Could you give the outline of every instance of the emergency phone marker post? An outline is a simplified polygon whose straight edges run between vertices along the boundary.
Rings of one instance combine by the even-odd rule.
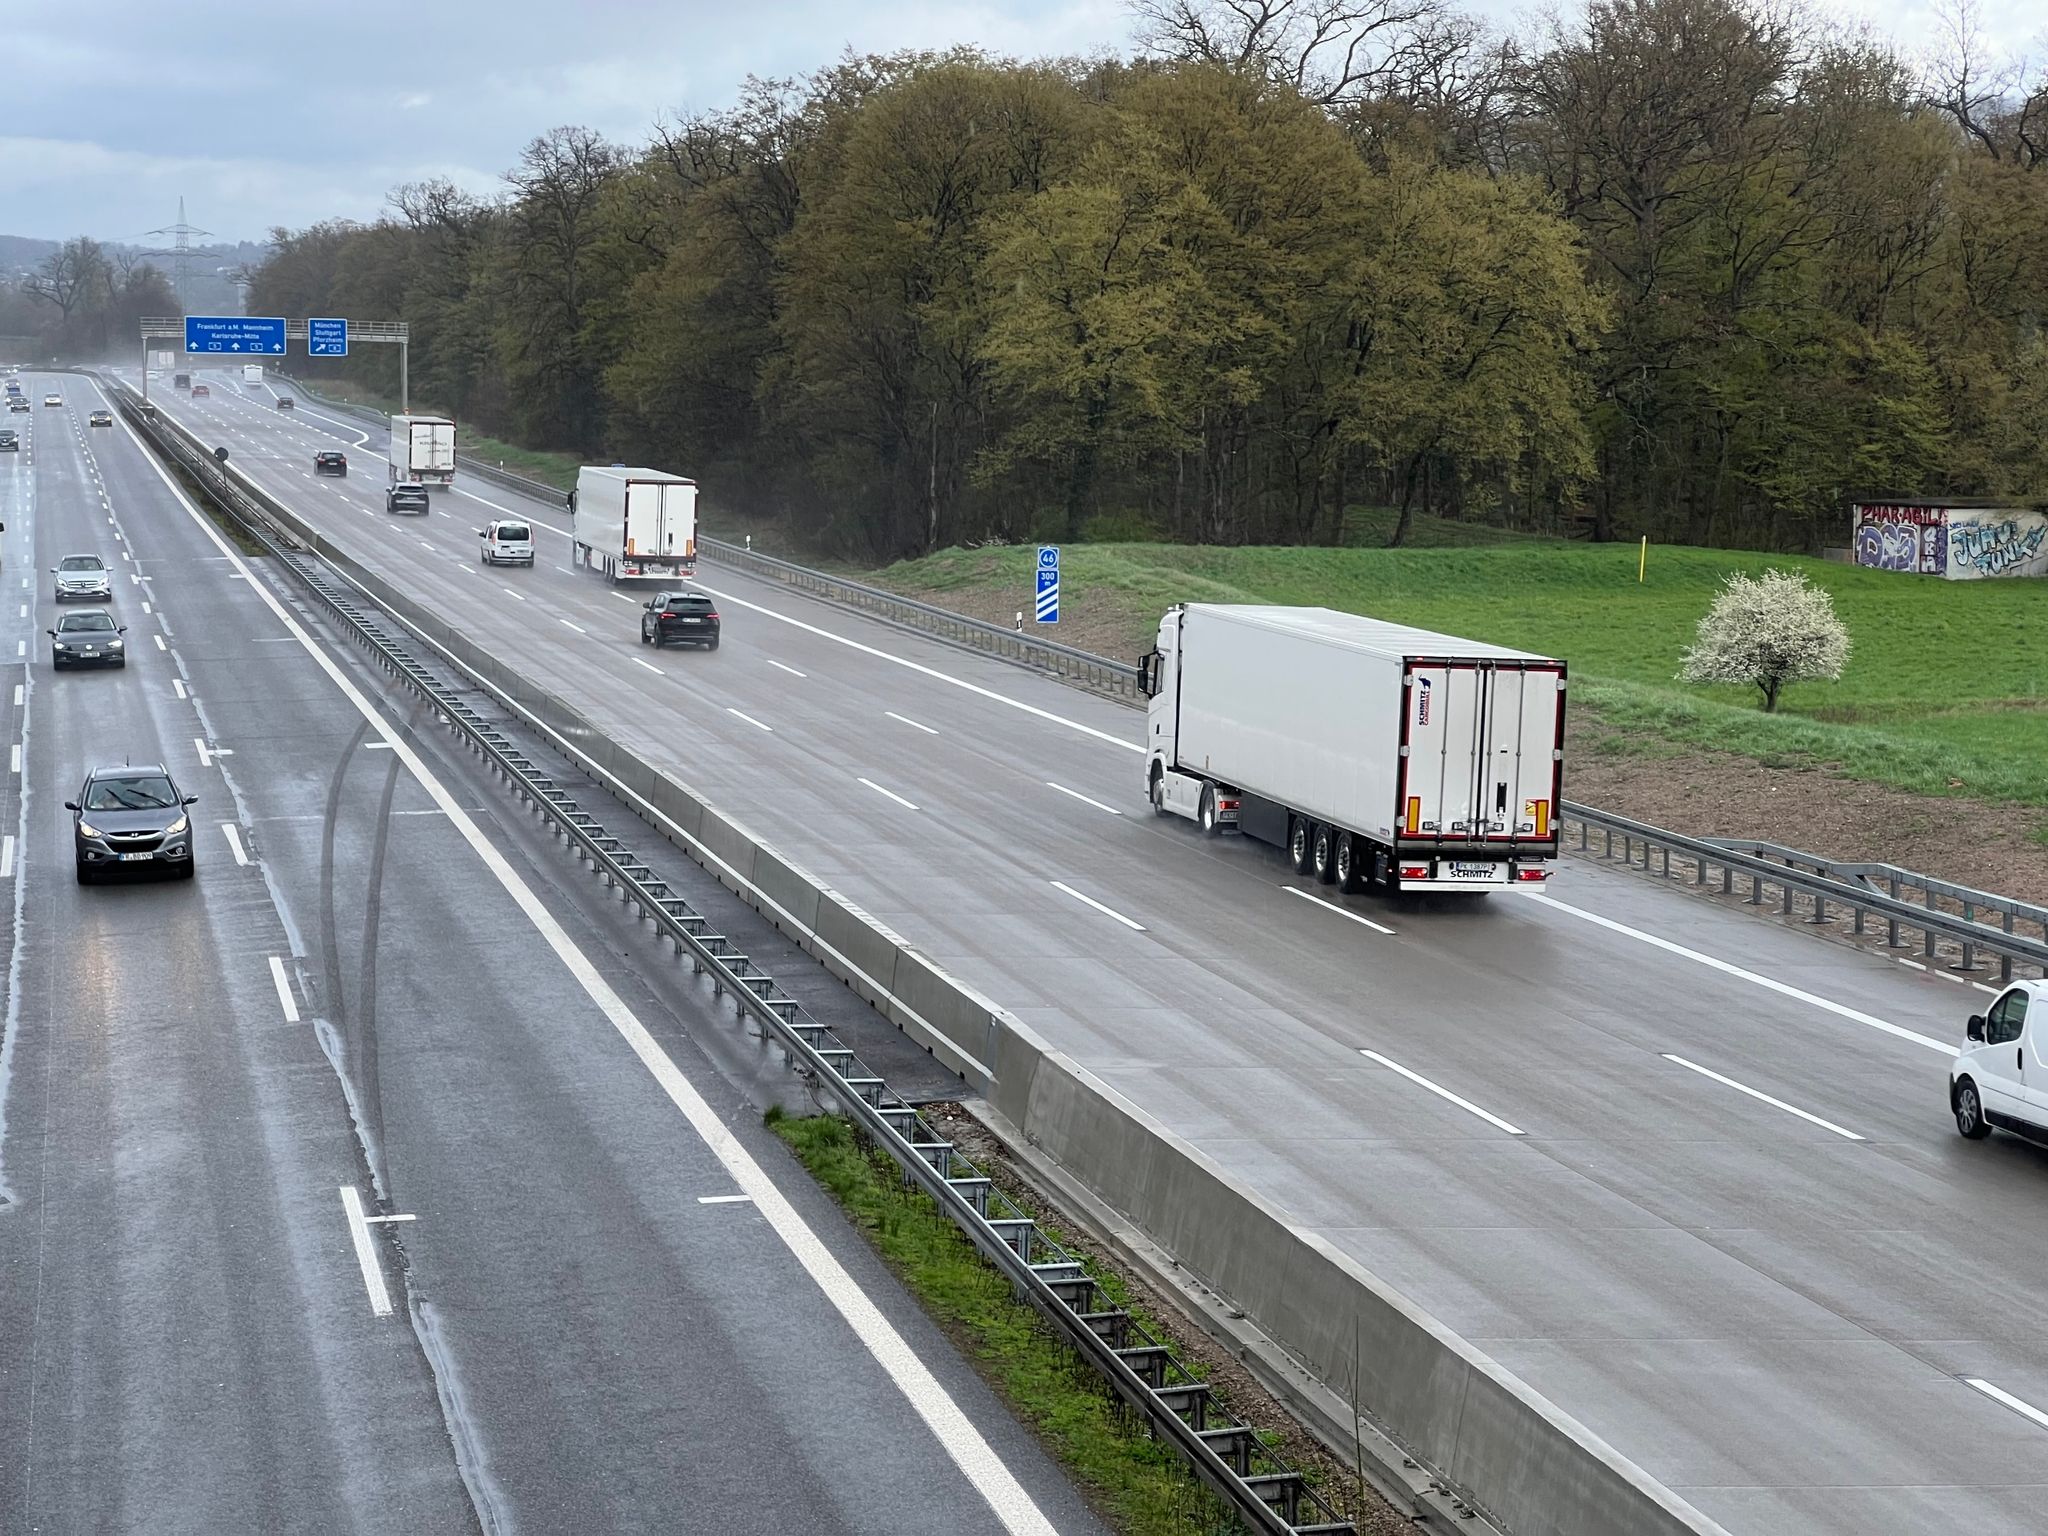
[[[1059,620],[1060,580],[1060,552],[1058,546],[1041,546],[1038,551],[1036,574],[1035,618],[1039,624],[1057,624]]]

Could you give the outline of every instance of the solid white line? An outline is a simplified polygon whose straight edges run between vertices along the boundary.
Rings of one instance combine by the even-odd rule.
[[[283,961],[280,957],[270,956],[269,964],[275,987],[287,1022],[299,1022],[300,1014],[292,994]]]
[[[13,872],[16,843],[15,835],[7,835],[0,839],[0,878],[10,877]]]
[[[772,727],[736,709],[728,707],[727,712],[744,721],[764,731],[772,732]]]
[[[1713,970],[1751,982],[1757,986],[1954,1058],[1956,1047],[1952,1042],[1940,1041],[1863,1012],[1632,927],[1564,903],[1546,895],[1528,892],[1523,899],[1544,905],[1688,959]]]
[[[636,656],[629,659],[644,668],[659,675],[667,675],[663,669]]]
[[[681,1071],[593,962],[414,750],[400,740],[367,697],[262,583],[251,583],[279,621],[354,708],[394,745],[411,773],[686,1120],[757,1206],[797,1263],[861,1341],[1011,1536],[1057,1536],[1056,1529],[929,1367],[816,1234],[762,1166],[735,1137],[729,1124]],[[242,559],[122,419],[122,425],[173,498],[226,559],[246,572]]]
[[[580,634],[588,634],[587,630],[580,626],[564,618],[557,621]]]
[[[1898,963],[1906,967],[1925,972],[1927,967],[1920,962],[1909,959],[1899,958]]]
[[[1841,1126],[1734,1080],[1672,1053],[1661,1053],[1664,1059],[1847,1139],[1861,1142],[1866,1138]]]
[[[1361,1054],[1504,1131],[1517,1137],[1525,1134],[1521,1129],[1421,1075],[1373,1050],[1361,1049]]]
[[[1386,935],[1394,936],[1395,930],[1310,893],[1282,882],[1281,888],[1290,894],[1310,902],[1322,908]]]
[[[220,824],[236,863],[245,866],[250,863],[236,823],[227,822]]]
[[[1044,781],[1047,787],[1112,815],[1123,815],[1121,810],[1052,781]]]
[[[1141,924],[1069,886],[1062,881],[1054,880],[1049,882],[1056,888],[1088,906],[1110,917],[1134,931],[1143,932],[1147,931]]]
[[[864,777],[857,777],[858,782],[883,795],[909,810],[916,811],[918,807],[903,797]]]
[[[938,735],[940,731],[892,711],[885,711],[886,716],[927,734]]]
[[[340,1186],[339,1191],[354,1248],[373,1312],[376,1316],[388,1316],[392,1311],[392,1304],[372,1242],[359,1194],[353,1186]]]
[[[175,696],[181,700],[187,698],[187,691],[184,682],[180,679],[172,679]]]
[[[1143,745],[1013,698],[928,666],[881,650],[700,583],[699,587],[720,599],[760,613],[808,632],[1048,721],[1062,725],[1121,748],[1142,754],[1146,750]]]
[[[799,678],[806,678],[807,674],[771,658],[767,658],[768,664]]]
[[[729,1194],[725,1195],[698,1197],[698,1204],[708,1204],[751,1203],[751,1197],[744,1194]]]
[[[2042,1427],[2048,1428],[2048,1414],[1981,1378],[1963,1377],[1964,1383],[2005,1406],[2012,1409]]]

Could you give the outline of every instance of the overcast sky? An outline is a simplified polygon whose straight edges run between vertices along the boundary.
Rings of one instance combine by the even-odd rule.
[[[650,0],[414,0],[410,5],[366,0],[340,8],[277,0],[265,4],[104,0],[89,6],[9,6],[0,65],[0,233],[57,238],[79,233],[130,240],[174,221],[181,193],[191,222],[226,238],[262,239],[272,225],[300,226],[325,217],[374,218],[394,184],[439,174],[488,192],[528,139],[554,125],[575,122],[632,141],[658,116],[727,104],[746,74],[783,75],[811,71],[849,47],[865,52],[972,42],[992,52],[1025,56],[1127,49],[1131,24],[1122,0],[895,0],[654,3]],[[1910,49],[1933,37],[1931,0],[1821,0],[1835,13],[1860,15]],[[1980,0],[1987,30],[2017,51],[2042,28],[2040,0]],[[1477,0],[1476,9],[1511,24],[1522,0]]]

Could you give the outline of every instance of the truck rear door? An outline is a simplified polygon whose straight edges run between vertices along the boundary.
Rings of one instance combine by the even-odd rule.
[[[1560,668],[1488,661],[1418,660],[1408,666],[1406,680],[1405,756],[1400,824],[1403,838],[1431,841],[1553,843],[1556,836],[1556,789],[1563,675]]]

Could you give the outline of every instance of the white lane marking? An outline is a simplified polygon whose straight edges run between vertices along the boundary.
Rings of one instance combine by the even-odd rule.
[[[629,594],[613,591],[610,595],[620,600],[633,604],[639,605],[639,599]]]
[[[373,1313],[378,1316],[388,1316],[392,1311],[392,1304],[374,1247],[359,1194],[351,1185],[338,1187],[350,1233]]]
[[[0,839],[0,879],[9,877],[13,874],[16,843],[16,837],[10,834]]]
[[[1976,989],[1989,995],[1997,995],[2000,989],[1985,984],[1980,982],[1973,982],[1972,984]]]
[[[501,587],[501,591],[516,600],[525,601],[525,597],[521,594],[513,589],[506,587]]]
[[[750,1203],[752,1197],[745,1194],[730,1194],[724,1195],[698,1197],[698,1203],[708,1205],[717,1204]]]
[[[794,676],[801,678],[805,678],[809,675],[772,658],[767,658],[768,664]]]
[[[1996,1401],[2019,1413],[2041,1427],[2048,1428],[2048,1414],[1981,1378],[1963,1377],[1964,1383]]]
[[[392,743],[388,741],[370,741],[364,743],[364,750],[392,750]]]
[[[26,650],[26,641],[18,641],[17,646],[17,657],[25,656]]]
[[[1661,1053],[1664,1059],[1849,1140],[1862,1141],[1866,1138],[1841,1126],[1672,1053]]]
[[[647,670],[663,676],[667,675],[663,669],[638,657],[629,658]]]
[[[886,716],[927,734],[936,735],[941,734],[937,729],[928,726],[892,711],[885,711]]]
[[[10,771],[14,774],[19,774],[21,770],[22,758],[22,747],[18,743],[11,746],[10,763]]]
[[[288,1023],[300,1022],[300,1013],[292,994],[282,957],[270,956],[269,966],[282,1010]]]
[[[366,1224],[375,1224],[409,1222],[417,1220],[417,1215],[413,1213],[395,1213],[386,1215],[366,1216],[363,1219]]]
[[[1373,1050],[1361,1049],[1361,1054],[1511,1135],[1521,1136],[1525,1134],[1521,1129],[1429,1079]]]
[[[202,767],[211,767],[213,755],[202,738],[194,738],[193,743],[197,752]]]
[[[236,823],[224,822],[220,824],[236,863],[245,866],[250,863]]]
[[[1113,919],[1134,931],[1143,932],[1147,931],[1143,925],[1088,896],[1059,880],[1049,882],[1056,888],[1073,898]]]
[[[425,540],[418,540],[421,546],[431,552],[438,552],[432,544]]]
[[[1301,889],[1282,883],[1281,888],[1288,893],[1385,935],[1395,936],[1394,930],[1362,915],[1351,911]]]
[[[172,683],[176,697],[182,700],[188,697],[185,684],[182,680],[173,678]]]
[[[767,732],[772,732],[772,727],[736,709],[728,707],[727,712],[747,723]]]
[[[152,638],[160,651],[167,651],[167,647],[161,634],[153,634]]]
[[[820,1239],[758,1161],[737,1140],[723,1118],[676,1065],[601,972],[414,750],[405,744],[340,667],[291,616],[273,592],[257,582],[252,586],[342,695],[384,736],[506,893],[743,1191],[748,1193],[797,1263],[848,1325],[1012,1536],[1057,1536],[1056,1529],[929,1367]],[[220,533],[148,451],[124,417],[122,424],[158,477],[204,535],[238,568],[247,569]]]
[[[1956,1045],[1936,1039],[1660,937],[1570,905],[1543,894],[1525,893],[1524,898],[1579,918],[1768,990],[1954,1058]]]
[[[559,618],[558,622],[580,634],[586,634],[589,632],[582,627],[564,618]]]
[[[1899,958],[1898,963],[1906,967],[1925,972],[1927,967],[1920,962],[1909,959]]]
[[[1113,815],[1123,815],[1122,811],[1112,806],[1052,781],[1044,781],[1047,787],[1081,802]]]
[[[857,776],[857,781],[909,810],[916,811],[918,807],[903,797],[864,777]]]
[[[698,586],[715,597],[781,621],[808,632],[1048,721],[1059,724],[1126,750],[1142,754],[1146,750],[1143,745],[1003,694],[906,658],[895,655],[705,585],[700,580]]]
[[[13,691],[13,703],[16,708],[20,707],[23,702],[24,689],[22,684],[15,684]]]
[[[499,511],[509,517],[516,517],[520,515],[509,508],[474,493],[460,486],[449,487],[457,494]],[[529,520],[535,522],[537,526],[548,527],[537,520]],[[563,531],[549,527],[547,531],[558,532]]]
[[[148,601],[143,601],[142,608],[144,613],[149,614],[153,612],[151,605]]]

